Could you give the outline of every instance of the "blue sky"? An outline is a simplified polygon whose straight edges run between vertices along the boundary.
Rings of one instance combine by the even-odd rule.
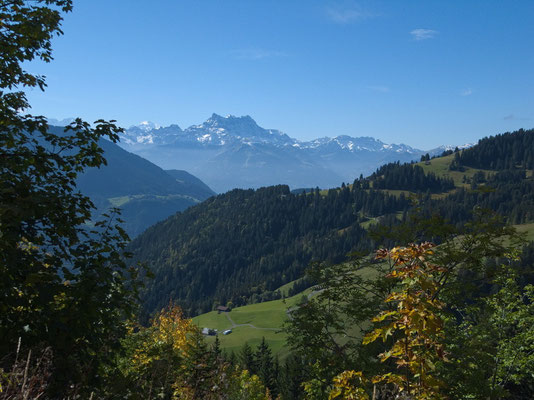
[[[475,141],[484,136],[534,125],[534,1],[396,0],[387,1],[249,0],[75,0],[74,12],[66,16],[63,27],[65,35],[54,40],[54,60],[51,64],[33,63],[27,68],[47,76],[48,87],[45,93],[34,90],[28,94],[35,113],[57,118],[80,116],[91,121],[99,118],[114,119],[126,127],[147,119],[163,125],[176,123],[183,127],[202,122],[213,113],[252,116],[260,126],[279,129],[296,138],[305,140],[323,136],[372,136],[389,143],[405,143],[425,150],[441,144],[459,144]]]

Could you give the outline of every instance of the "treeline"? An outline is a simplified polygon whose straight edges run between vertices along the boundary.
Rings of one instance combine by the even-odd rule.
[[[534,221],[534,179],[525,177],[525,171],[501,171],[488,178],[478,178],[484,181],[478,184],[473,183],[470,189],[460,188],[442,199],[434,200],[428,198],[421,202],[421,207],[431,213],[438,214],[456,225],[460,225],[471,219],[474,208],[482,208],[492,210],[505,218],[509,224],[520,224]]]
[[[410,164],[401,164],[397,162],[383,165],[374,173],[368,178],[372,183],[373,188],[378,189],[406,190],[415,192],[424,191],[429,191],[433,193],[439,193],[449,191],[455,187],[453,179],[437,177],[434,173],[425,173],[421,166]]]
[[[451,169],[461,169],[463,166],[483,169],[502,170],[518,168],[527,169],[534,169],[534,129],[526,130],[521,129],[511,133],[510,132],[480,139],[477,145],[457,153],[451,166]]]
[[[287,186],[277,186],[254,190],[234,190],[207,200],[152,227],[132,242],[130,248],[137,260],[148,260],[155,277],[148,282],[148,288],[144,294],[143,305],[148,313],[160,309],[172,299],[182,306],[189,316],[212,310],[215,305],[231,303],[236,306],[259,300],[285,283],[302,277],[304,270],[312,260],[327,260],[334,263],[343,261],[349,252],[371,250],[373,244],[359,223],[369,218],[402,211],[409,207],[409,200],[404,196],[396,197],[379,191],[345,187],[331,190],[325,195],[316,190],[307,194],[292,194]]]

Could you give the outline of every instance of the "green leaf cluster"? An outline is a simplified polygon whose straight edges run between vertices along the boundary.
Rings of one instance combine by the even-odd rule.
[[[45,117],[26,114],[29,107],[24,90],[35,87],[45,89],[44,78],[26,71],[24,63],[37,59],[48,62],[52,59],[51,39],[60,33],[61,16],[72,9],[71,0],[1,0],[0,5],[0,302],[0,368],[5,372],[17,367],[19,356],[27,357],[27,366],[34,365],[39,354],[46,354],[52,365],[47,371],[51,374],[40,390],[52,397],[60,398],[79,395],[102,381],[101,367],[110,362],[125,332],[124,320],[135,312],[138,285],[137,268],[130,268],[125,260],[124,248],[129,239],[120,226],[117,209],[99,221],[92,221],[93,203],[76,189],[76,177],[87,168],[98,167],[106,163],[98,143],[103,137],[116,142],[120,130],[113,122],[97,121],[94,126],[77,119],[60,134],[50,133]],[[25,380],[7,379],[7,390],[21,393],[28,398]]]
[[[373,390],[378,397],[403,394],[407,398],[529,398],[534,383],[532,371],[534,349],[533,332],[533,287],[528,281],[533,266],[516,261],[523,238],[492,213],[476,212],[474,220],[457,229],[436,219],[433,223],[423,220],[420,226],[410,228],[412,232],[441,238],[438,246],[432,245],[422,253],[415,250],[424,245],[411,245],[377,253],[379,261],[361,257],[356,263],[331,266],[318,264],[308,272],[317,283],[314,296],[304,305],[294,311],[287,327],[292,347],[315,367],[305,388],[313,398],[322,399],[361,388],[365,393],[352,398],[372,397]],[[364,379],[356,386],[349,384],[343,372],[360,371]]]

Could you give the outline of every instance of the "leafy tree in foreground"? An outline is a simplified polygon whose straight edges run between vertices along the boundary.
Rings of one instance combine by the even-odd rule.
[[[385,362],[389,359],[395,360],[396,370],[372,378],[373,384],[384,383],[392,384],[401,392],[416,399],[439,399],[444,397],[440,394],[443,383],[435,375],[436,363],[444,359],[444,342],[443,322],[439,314],[444,305],[437,297],[439,286],[438,277],[444,272],[444,268],[427,261],[427,257],[433,253],[433,244],[427,242],[420,245],[413,244],[407,247],[395,248],[390,251],[380,250],[377,255],[378,258],[389,258],[393,261],[395,269],[388,276],[400,281],[400,287],[386,298],[384,302],[392,302],[396,304],[395,309],[382,312],[371,320],[376,323],[386,323],[366,335],[363,339],[363,345],[373,342],[379,338],[385,343],[390,336],[394,339],[390,349],[378,355],[381,362]]]
[[[183,317],[181,309],[172,305],[158,314],[149,328],[141,328],[136,332],[131,332],[125,340],[126,356],[119,359],[118,365],[121,372],[116,378],[117,385],[114,394],[121,398],[136,399],[153,399],[157,398],[168,399],[266,400],[270,399],[269,393],[258,377],[227,362],[216,352],[208,349],[196,326],[190,320]],[[107,393],[107,397],[113,397],[113,393]]]
[[[15,370],[21,359],[27,360],[25,369],[32,370],[44,356],[50,364],[50,378],[40,386],[39,392],[47,391],[49,396],[59,398],[81,394],[85,389],[99,385],[101,366],[109,363],[125,332],[124,320],[133,314],[137,296],[137,270],[128,268],[124,260],[123,250],[128,238],[118,225],[115,211],[104,220],[90,223],[93,205],[89,199],[78,192],[75,185],[77,175],[87,168],[106,165],[98,141],[104,137],[117,142],[119,129],[112,122],[98,121],[94,127],[78,119],[60,135],[50,134],[45,118],[26,114],[29,107],[24,91],[35,87],[45,90],[44,77],[27,72],[23,67],[32,60],[52,61],[51,38],[62,33],[60,27],[62,14],[72,10],[72,0],[0,0],[0,330],[0,367],[2,386],[8,392],[37,397],[37,392],[28,393],[28,376],[7,373]]]
[[[450,367],[441,371],[448,383],[448,391],[451,398],[474,398],[497,399],[511,397],[517,399],[530,399],[534,397],[534,286],[530,284],[524,286],[520,284],[520,275],[509,265],[505,264],[499,267],[492,281],[494,291],[457,311],[457,315],[461,315],[462,319],[460,325],[453,320],[449,320],[445,327],[446,339],[445,343],[449,351]]]
[[[381,252],[382,257],[392,257],[397,267],[390,276],[401,281],[400,285],[385,301],[398,303],[395,311],[382,312],[372,320],[379,325],[362,339],[364,345],[380,338],[393,344],[388,350],[378,355],[382,363],[393,358],[395,368],[390,368],[387,373],[372,377],[373,399],[388,398],[393,395],[411,399],[473,399],[532,398],[534,380],[534,288],[531,284],[521,287],[518,283],[518,275],[508,264],[498,268],[492,281],[497,291],[481,297],[455,315],[444,311],[445,304],[436,298],[441,267],[426,261],[432,253],[432,244],[426,243]],[[361,371],[347,370],[335,377],[328,398],[344,398],[369,399],[369,383]]]
[[[288,342],[295,351],[313,364],[312,369],[314,378],[313,389],[317,393],[327,391],[333,377],[340,371],[366,367],[366,371],[376,369],[373,354],[380,346],[361,346],[361,335],[367,332],[370,320],[381,307],[383,300],[391,289],[391,284],[383,279],[391,270],[391,265],[384,263],[372,264],[368,258],[359,258],[353,262],[331,266],[318,263],[313,265],[308,272],[309,279],[317,283],[308,301],[290,313],[290,318],[285,328],[288,333]]]
[[[522,242],[514,230],[491,214],[477,212],[472,221],[458,230],[439,219],[422,221],[415,226],[404,226],[402,241],[422,242],[416,238],[435,238],[440,244],[436,246],[411,244],[379,253],[381,261],[363,260],[355,264],[315,267],[309,273],[316,281],[315,292],[307,304],[292,312],[287,329],[292,347],[311,364],[312,377],[304,384],[308,399],[372,397],[373,385],[375,398],[387,398],[400,391],[405,398],[498,398],[507,394],[513,397],[526,398],[532,394],[532,355],[534,351],[531,320],[532,307],[531,286],[525,286],[526,267],[512,263],[511,256]],[[500,265],[509,263],[507,269],[517,275],[513,283]]]

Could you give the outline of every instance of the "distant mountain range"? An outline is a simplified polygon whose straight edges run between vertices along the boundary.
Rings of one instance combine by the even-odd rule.
[[[325,137],[309,141],[299,141],[278,130],[261,128],[250,116],[234,117],[214,114],[202,124],[182,129],[177,124],[164,127],[148,122],[128,128],[120,138],[122,147],[147,159],[165,169],[177,169],[186,170],[198,177],[217,192],[223,192],[235,188],[255,188],[277,184],[288,184],[291,188],[314,187],[327,188],[337,186],[344,182],[351,182],[361,174],[368,175],[385,163],[396,161],[406,162],[419,159],[424,154],[437,155],[446,150],[445,146],[430,150],[421,150],[402,144],[387,144],[371,137],[353,137],[347,136]]]

